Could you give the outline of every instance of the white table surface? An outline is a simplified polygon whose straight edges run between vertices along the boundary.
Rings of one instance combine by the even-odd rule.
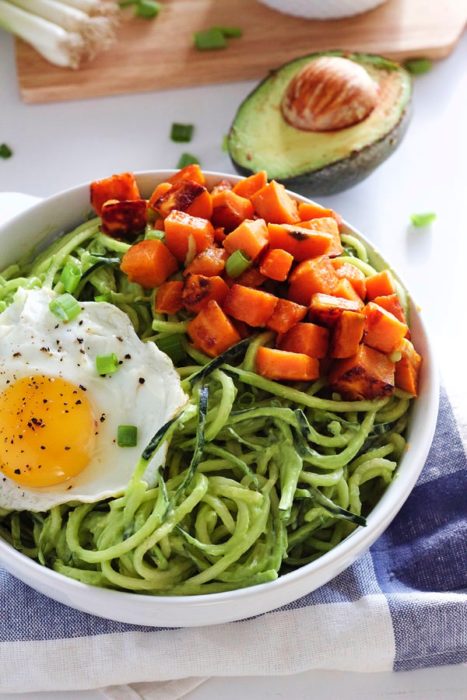
[[[415,80],[414,113],[407,137],[396,153],[363,183],[345,192],[320,200],[332,206],[377,244],[405,280],[422,309],[440,349],[447,345],[450,337],[465,333],[465,311],[461,309],[467,297],[467,227],[466,222],[467,170],[467,36],[463,38],[452,56],[437,64],[430,73]],[[181,150],[188,150],[198,156],[206,169],[234,172],[227,156],[220,146],[238,104],[253,86],[252,82],[47,105],[25,105],[19,100],[11,39],[0,32],[0,142],[6,142],[14,149],[14,158],[0,162],[0,190],[46,196],[67,187],[120,171],[175,167]],[[466,698],[467,672],[465,665],[415,671],[410,673],[358,674],[315,671],[292,676],[268,678],[212,679],[187,695],[189,700],[290,698],[294,700],[340,698],[364,700],[401,697],[417,700],[446,700]],[[196,124],[195,138],[191,144],[173,144],[169,138],[170,124],[176,120]],[[38,693],[21,696],[33,700],[94,700],[103,696],[93,691],[59,693]],[[408,222],[411,212],[435,211],[439,217],[431,229],[413,229]],[[456,376],[455,356],[452,362],[443,364],[444,377]],[[20,697],[16,695],[2,695],[3,700]]]

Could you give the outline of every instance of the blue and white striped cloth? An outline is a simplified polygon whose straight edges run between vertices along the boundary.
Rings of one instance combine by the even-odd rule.
[[[366,555],[329,584],[288,606],[254,619],[212,627],[189,629],[156,629],[116,623],[78,612],[44,597],[0,569],[0,691],[61,690],[219,675],[266,675],[294,673],[314,668],[359,671],[405,670],[467,661],[467,461],[463,436],[446,395],[442,394],[436,436],[419,481],[396,519]],[[131,697],[116,693],[110,697]],[[169,697],[178,697],[173,688]]]

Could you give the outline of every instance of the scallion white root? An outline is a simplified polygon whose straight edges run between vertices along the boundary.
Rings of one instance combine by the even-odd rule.
[[[73,7],[82,11],[91,16],[116,16],[119,10],[118,3],[110,0],[62,0],[63,4]]]
[[[25,11],[6,0],[0,0],[0,27],[14,34],[32,45],[49,61],[59,66],[77,68],[86,53],[84,39],[77,33],[68,32],[59,26],[42,18]]]
[[[91,58],[100,50],[108,48],[113,42],[115,37],[113,24],[104,17],[91,17],[83,11],[66,4],[59,0],[35,0],[31,4],[31,0],[8,0],[12,3],[24,10],[30,12],[58,25],[67,31],[80,34],[84,38],[86,56]]]
[[[115,27],[117,20],[118,3],[107,0],[41,0],[0,0],[0,26],[29,43],[50,62],[63,67],[78,68],[82,61],[93,57],[100,51],[109,47],[115,39]]]

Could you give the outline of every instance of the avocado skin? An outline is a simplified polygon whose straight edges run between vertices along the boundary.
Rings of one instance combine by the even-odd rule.
[[[403,138],[408,128],[411,116],[411,98],[395,127],[380,139],[358,151],[352,153],[347,157],[316,170],[301,174],[295,177],[287,178],[275,178],[289,189],[301,195],[310,197],[331,195],[351,188],[366,178],[385,160],[396,150]],[[251,170],[236,162],[229,149],[229,157],[234,167],[239,174],[246,176],[252,175],[256,170]],[[346,55],[345,52],[334,51],[314,55]],[[248,99],[271,76],[267,76],[247,98]],[[235,131],[236,115],[229,132]],[[281,71],[282,66],[273,71]]]
[[[407,130],[411,115],[411,109],[407,108],[396,126],[381,139],[344,159],[315,171],[292,178],[278,180],[288,188],[299,194],[310,197],[331,195],[345,190],[356,185],[363,180],[396,150]],[[255,172],[237,164],[229,153],[232,164],[238,173],[248,177]]]

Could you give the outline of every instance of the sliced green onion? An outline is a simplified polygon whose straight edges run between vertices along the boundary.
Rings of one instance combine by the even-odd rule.
[[[400,361],[402,357],[402,353],[399,351],[393,351],[389,356],[390,361],[394,362],[398,362]]]
[[[177,164],[177,168],[181,169],[191,164],[199,164],[199,161],[197,157],[192,155],[192,154],[187,153],[183,153],[180,157],[180,158]]]
[[[238,38],[243,35],[243,31],[240,27],[230,26],[232,27],[221,26],[217,26],[212,28],[218,30],[222,33],[225,38]]]
[[[416,213],[411,215],[410,219],[413,226],[418,227],[424,227],[428,226],[436,220],[437,216],[433,211],[428,213]]]
[[[164,240],[165,238],[165,232],[161,230],[157,229],[154,229],[152,226],[148,225],[146,227],[145,234],[144,238],[147,240]]]
[[[7,144],[3,143],[1,144],[0,145],[0,158],[4,159],[8,159],[9,158],[13,155],[13,151],[11,149]]]
[[[132,447],[136,446],[137,442],[137,427],[133,425],[119,425],[117,429],[117,443],[119,447]]]
[[[186,355],[184,343],[184,335],[179,333],[155,339],[156,340],[156,344],[159,349],[170,357],[172,361],[176,364],[183,360]]]
[[[171,127],[171,132],[170,136],[173,142],[190,142],[193,136],[194,126],[190,124],[173,123]]]
[[[60,280],[64,287],[65,291],[71,294],[75,291],[78,286],[82,276],[81,269],[78,263],[74,260],[70,260],[64,267],[60,276]]]
[[[246,270],[251,266],[252,262],[251,258],[245,254],[242,250],[236,250],[229,256],[226,262],[225,268],[228,276],[232,278],[235,278],[239,276]]]
[[[109,303],[111,300],[111,295],[108,293],[104,293],[106,294],[97,295],[94,297],[94,301],[97,302],[105,302]]]
[[[226,48],[227,42],[224,33],[218,28],[214,27],[209,29],[200,31],[194,33],[194,42],[196,49],[203,51],[204,50],[217,50]]]
[[[113,374],[117,371],[118,367],[118,358],[114,352],[109,355],[102,355],[96,357],[96,369],[99,375],[103,376],[106,375]]]
[[[429,72],[432,68],[433,65],[431,60],[426,58],[415,58],[413,59],[409,59],[404,62],[404,68],[410,73],[414,75],[420,75]]]
[[[155,18],[159,13],[162,7],[160,3],[153,0],[139,0],[136,7],[135,11],[135,15],[143,18],[150,19]]]
[[[56,317],[65,322],[69,322],[78,316],[81,310],[81,307],[78,301],[69,293],[65,293],[52,300],[49,304],[49,309]]]

